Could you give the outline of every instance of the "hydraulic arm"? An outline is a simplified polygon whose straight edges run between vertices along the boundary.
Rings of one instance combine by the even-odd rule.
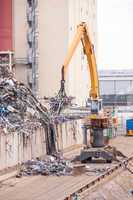
[[[94,47],[92,43],[91,42],[89,34],[85,23],[81,23],[81,24],[77,26],[77,31],[71,44],[68,50],[68,52],[63,64],[62,68],[61,77],[61,83],[60,96],[62,96],[62,98],[65,94],[65,84],[66,76],[69,64],[74,53],[80,41],[81,41],[83,48],[84,53],[86,56],[88,64],[88,77],[90,77],[91,83],[91,88],[89,92],[89,96],[91,99],[91,109],[92,113],[98,113],[101,108],[101,101],[99,98],[99,85],[97,69],[95,55],[94,51]]]

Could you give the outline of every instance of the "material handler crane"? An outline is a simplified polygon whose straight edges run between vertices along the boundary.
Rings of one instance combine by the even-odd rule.
[[[87,148],[87,130],[90,129],[90,132],[92,136],[92,139],[91,148],[85,149],[81,151],[80,160],[83,161],[88,159],[92,159],[93,157],[97,158],[101,157],[105,159],[106,161],[111,162],[114,158],[114,150],[106,148],[106,146],[104,140],[103,130],[109,128],[110,124],[110,120],[108,116],[105,115],[102,108],[102,100],[100,99],[99,88],[99,84],[97,68],[95,55],[94,51],[94,47],[92,43],[88,32],[87,29],[86,23],[83,22],[77,26],[77,31],[71,44],[68,50],[68,52],[61,70],[61,86],[58,95],[59,98],[62,106],[65,105],[67,97],[65,90],[65,86],[66,76],[69,64],[74,53],[80,41],[81,41],[83,47],[83,51],[86,56],[88,64],[87,66],[88,68],[88,75],[90,78],[91,84],[91,88],[89,92],[89,96],[91,101],[91,114],[84,120],[83,127],[84,144]],[[61,105],[60,107],[59,111],[61,109]]]

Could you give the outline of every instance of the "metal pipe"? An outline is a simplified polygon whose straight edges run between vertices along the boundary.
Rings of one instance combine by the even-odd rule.
[[[83,144],[87,146],[88,145],[87,138],[87,129],[84,125],[82,128],[83,132]]]

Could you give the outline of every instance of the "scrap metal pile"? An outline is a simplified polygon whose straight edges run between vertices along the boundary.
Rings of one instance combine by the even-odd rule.
[[[46,104],[48,103],[49,110],[51,118],[51,121],[55,124],[63,123],[64,122],[74,120],[82,119],[84,118],[90,114],[90,108],[84,107],[78,107],[76,103],[75,105],[73,101],[75,98],[76,97],[69,96],[68,97],[64,89],[63,91],[60,89],[57,95],[53,97],[44,97],[45,103]]]
[[[39,160],[41,159],[37,158],[34,160],[30,160],[26,162],[21,165],[21,168],[18,174],[17,173],[17,177],[25,176],[36,175],[42,175],[46,176],[51,175],[55,175],[59,176],[70,175],[72,174],[72,168],[70,162],[64,159],[63,157],[59,156],[48,156],[43,160]]]
[[[55,97],[49,97],[51,98],[45,97],[44,96],[44,100],[47,100],[50,108],[50,111],[51,115],[56,116],[54,115],[59,115],[63,109],[67,108],[68,106],[72,106],[72,100],[75,98],[71,96],[67,96],[64,88],[62,89],[61,87],[58,93]]]
[[[0,70],[0,127],[5,133],[14,132],[29,134],[32,134],[34,130],[38,129],[37,128],[42,126],[42,124],[48,124],[50,119],[49,120],[49,115],[47,109],[40,104],[38,100],[34,97],[31,91],[23,84],[17,81],[14,77],[12,73],[9,69],[9,68],[4,66],[3,68],[1,65]]]
[[[59,99],[58,96],[54,96],[56,97],[47,98],[47,97],[44,98],[45,104],[49,103],[48,104],[50,108],[50,116],[51,122],[55,124],[59,124],[64,122],[69,121],[81,119],[83,119],[90,114],[90,109],[83,107],[82,108],[77,106],[77,105],[72,104],[72,101],[73,97],[66,97],[63,99]]]

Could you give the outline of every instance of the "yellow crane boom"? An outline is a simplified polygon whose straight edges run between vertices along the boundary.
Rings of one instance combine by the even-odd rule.
[[[94,51],[94,47],[90,39],[89,33],[88,33],[86,24],[83,22],[77,26],[77,31],[71,44],[68,50],[67,55],[64,61],[64,63],[62,69],[62,81],[64,81],[66,80],[66,76],[69,64],[74,53],[80,41],[82,42],[83,49],[85,56],[86,54],[88,65],[88,78],[90,75],[91,85],[91,89],[89,93],[89,97],[90,96],[92,100],[95,100],[99,98],[99,85],[97,69],[95,55]]]

